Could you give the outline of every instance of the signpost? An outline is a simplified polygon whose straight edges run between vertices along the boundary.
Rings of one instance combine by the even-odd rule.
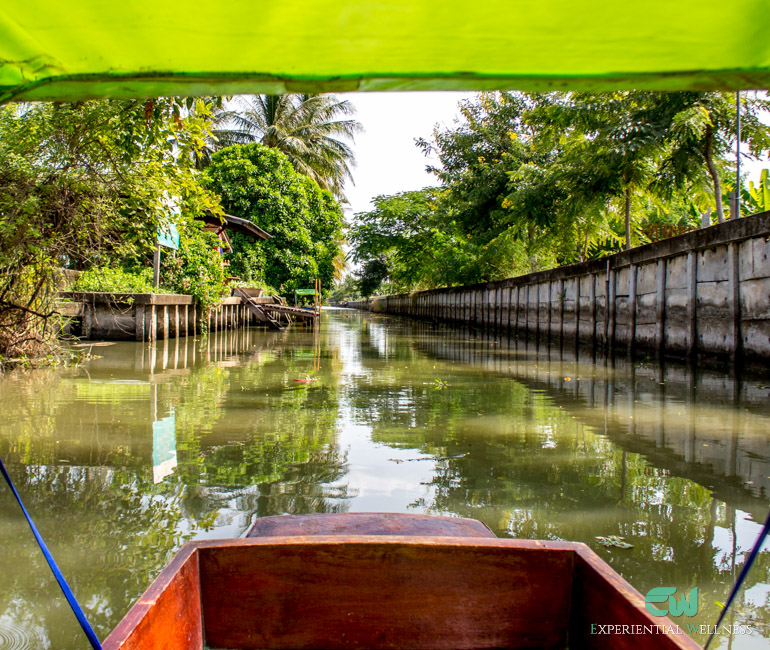
[[[180,242],[180,235],[176,226],[172,221],[170,221],[158,228],[157,243],[153,263],[153,287],[157,289],[159,285],[161,250],[161,246],[173,250],[178,250]],[[169,209],[172,219],[176,220],[181,212],[178,200],[165,194],[164,202]]]
[[[159,285],[161,251],[161,247],[178,250],[180,241],[180,235],[175,225],[170,223],[165,226],[158,229],[158,233],[156,249],[153,262],[153,287],[157,289]]]

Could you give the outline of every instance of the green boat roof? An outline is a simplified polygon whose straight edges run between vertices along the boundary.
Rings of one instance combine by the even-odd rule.
[[[701,0],[697,3],[669,0],[647,0],[621,3],[604,0],[488,0],[479,4],[460,0],[314,0],[231,0],[181,3],[164,0],[23,0],[8,0],[0,9],[0,100],[63,100],[209,94],[410,90],[460,90],[515,89],[534,90],[646,88],[660,90],[770,88],[770,14],[766,0]]]

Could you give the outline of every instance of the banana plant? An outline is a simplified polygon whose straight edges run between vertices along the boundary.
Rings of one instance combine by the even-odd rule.
[[[770,170],[763,169],[760,176],[759,184],[756,188],[753,182],[749,182],[749,206],[752,212],[762,212],[770,210]]]

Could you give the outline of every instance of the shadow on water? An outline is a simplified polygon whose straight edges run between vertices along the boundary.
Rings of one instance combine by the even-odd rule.
[[[540,345],[406,320],[341,310],[328,313],[321,332],[298,328],[282,332],[245,329],[152,344],[121,343],[93,350],[102,356],[77,369],[12,374],[0,382],[0,452],[32,514],[100,636],[104,637],[185,540],[242,535],[255,517],[275,514],[375,510],[454,514],[482,520],[501,536],[585,541],[642,592],[654,586],[700,587],[699,624],[711,624],[758,531],[767,510],[770,470],[768,389],[760,382],[677,366],[602,360]],[[83,640],[8,492],[0,486],[0,648],[81,648]],[[767,623],[770,555],[762,553],[732,621]],[[631,549],[604,548],[596,536],[625,536]],[[722,640],[740,649],[765,640],[755,636]]]

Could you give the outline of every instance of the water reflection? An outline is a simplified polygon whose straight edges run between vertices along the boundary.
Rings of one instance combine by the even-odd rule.
[[[220,332],[204,339],[173,339],[151,344],[122,343],[99,349],[101,357],[76,370],[11,375],[0,382],[0,452],[32,514],[101,637],[109,631],[177,549],[188,539],[241,536],[256,516],[326,511],[410,511],[462,515],[482,520],[501,536],[586,541],[642,592],[654,586],[699,587],[702,595],[698,623],[711,624],[754,539],[769,505],[768,391],[760,381],[738,381],[714,372],[693,372],[683,367],[598,360],[537,344],[341,310],[325,317],[322,333],[301,329],[272,333],[255,329]],[[6,489],[0,487],[0,647],[83,648],[82,637]],[[770,553],[761,554],[733,619],[767,621]],[[632,549],[603,548],[595,536],[625,536]],[[724,647],[764,647],[762,638],[722,639]]]

